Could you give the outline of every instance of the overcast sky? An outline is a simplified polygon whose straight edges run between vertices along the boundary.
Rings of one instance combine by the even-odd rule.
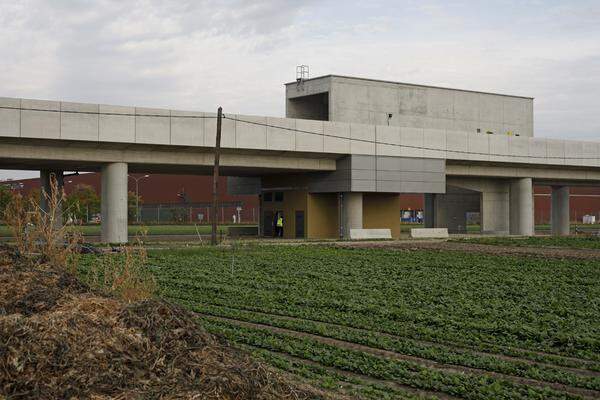
[[[284,82],[295,80],[295,65],[310,65],[311,75],[339,74],[529,96],[534,97],[535,136],[600,140],[600,1],[373,1],[303,1],[299,0],[209,1],[72,1],[0,0],[0,96],[19,97],[212,111],[220,104],[226,112],[284,116]],[[30,176],[31,173],[0,171],[0,178]]]

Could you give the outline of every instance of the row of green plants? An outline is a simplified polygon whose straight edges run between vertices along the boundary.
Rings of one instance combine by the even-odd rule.
[[[356,350],[345,349],[306,338],[298,338],[265,330],[245,327],[224,321],[217,321],[204,318],[201,323],[208,331],[224,336],[233,341],[276,352],[287,354],[341,370],[351,372],[378,379],[387,380],[422,390],[438,392],[469,399],[488,399],[492,398],[521,399],[577,399],[582,398],[577,395],[551,389],[547,387],[535,387],[489,376],[467,374],[457,371],[435,370],[410,361],[383,358]]]
[[[548,382],[554,382],[572,386],[600,391],[600,375],[594,376],[583,371],[579,373],[543,363],[534,363],[518,359],[506,359],[490,354],[475,353],[468,350],[433,344],[428,344],[402,337],[383,335],[379,333],[341,326],[303,320],[297,320],[252,312],[205,305],[200,306],[184,301],[180,303],[193,310],[205,314],[242,321],[256,323],[303,332],[363,345],[446,364],[462,366]]]
[[[263,313],[264,317],[253,320],[248,319],[249,322],[269,323],[273,324],[281,318],[285,323],[289,323],[286,319],[293,318],[303,322],[298,323],[306,329],[314,324],[318,325],[331,325],[339,329],[359,330],[363,332],[369,332],[373,334],[392,337],[400,340],[418,343],[425,343],[425,345],[440,346],[452,349],[457,352],[481,352],[499,356],[506,356],[521,359],[525,362],[532,362],[562,367],[600,372],[600,362],[571,357],[500,345],[488,342],[469,342],[458,339],[451,341],[447,338],[443,339],[431,336],[409,328],[405,330],[396,329],[386,330],[380,326],[374,327],[368,324],[364,324],[357,320],[345,321],[324,318],[318,319],[309,319],[298,314],[264,310],[250,305],[242,308],[234,308],[226,302],[216,303],[200,303],[188,297],[179,297],[175,295],[168,295],[167,291],[163,292],[173,300],[182,304],[187,304],[189,308],[195,305],[197,311],[218,316],[230,316],[234,318],[239,315],[242,321],[246,312],[257,316]]]
[[[600,313],[600,271],[592,261],[525,259],[445,252],[426,253],[377,250],[354,250],[307,246],[294,247],[266,246],[259,248],[238,249],[235,258],[237,265],[232,265],[232,251],[207,249],[152,253],[150,261],[167,297],[184,299],[197,304],[212,304],[332,323],[442,343],[461,344],[478,347],[501,347],[532,352],[547,352],[549,357],[556,355],[576,357],[596,363],[600,360],[600,323],[598,317]]]
[[[406,391],[380,383],[351,376],[332,370],[315,363],[308,364],[303,360],[294,359],[282,353],[277,353],[257,347],[238,343],[239,347],[251,353],[254,357],[263,361],[278,369],[298,376],[316,386],[328,391],[334,391],[340,393],[347,394],[355,398],[379,400],[424,400],[423,396],[410,394]],[[427,396],[426,398],[435,398]]]

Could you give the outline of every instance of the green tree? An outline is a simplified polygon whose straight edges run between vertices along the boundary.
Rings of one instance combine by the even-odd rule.
[[[74,220],[79,221],[87,222],[89,217],[92,215],[100,212],[100,198],[92,186],[83,184],[78,184],[65,199],[65,210],[67,215]]]

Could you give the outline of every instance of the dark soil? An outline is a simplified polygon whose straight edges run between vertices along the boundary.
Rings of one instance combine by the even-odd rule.
[[[533,247],[503,246],[471,243],[467,243],[447,241],[432,241],[402,240],[400,241],[342,242],[335,243],[340,247],[363,248],[383,248],[405,250],[428,250],[474,252],[495,255],[505,255],[512,256],[516,255],[535,256],[550,258],[569,259],[582,259],[587,260],[600,259],[600,250],[592,249],[577,249],[561,247]]]

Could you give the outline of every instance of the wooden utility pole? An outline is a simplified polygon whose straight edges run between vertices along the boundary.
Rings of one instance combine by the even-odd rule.
[[[213,245],[217,245],[217,223],[218,219],[217,215],[218,199],[218,187],[219,173],[220,151],[221,137],[222,115],[222,107],[218,107],[217,118],[216,139],[215,148],[215,155],[213,177],[213,199],[212,220],[211,243]]]

